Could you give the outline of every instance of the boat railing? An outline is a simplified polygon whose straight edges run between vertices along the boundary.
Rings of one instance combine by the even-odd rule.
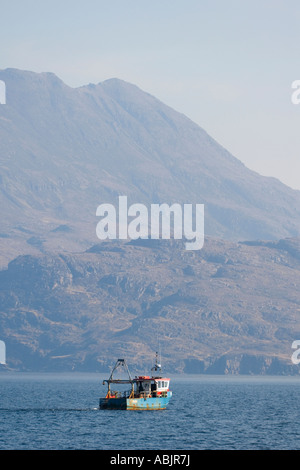
[[[134,393],[132,389],[128,390],[122,391],[115,391],[111,390],[107,396],[106,398],[143,398],[145,399],[151,397],[167,397],[167,391],[164,391],[159,393],[155,392],[149,393],[149,391],[135,391]]]
[[[141,392],[137,392],[135,395],[135,397],[142,398],[148,398],[152,396],[154,396],[150,393],[148,392],[150,391],[139,391]]]
[[[108,398],[131,398],[132,396],[132,390],[128,390],[124,391],[110,391]]]

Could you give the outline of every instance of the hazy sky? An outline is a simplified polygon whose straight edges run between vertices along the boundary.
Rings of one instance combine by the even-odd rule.
[[[75,87],[90,83],[97,83],[109,78],[117,77],[135,84],[193,120],[248,167],[262,174],[275,177],[296,189],[300,189],[300,106],[292,103],[292,82],[300,79],[300,0],[106,0],[14,0],[6,1],[0,0],[1,21],[0,34],[0,68],[12,67],[39,72],[44,71],[54,72],[67,84]]]

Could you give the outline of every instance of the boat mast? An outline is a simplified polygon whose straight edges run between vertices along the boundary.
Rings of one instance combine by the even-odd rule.
[[[162,370],[161,364],[158,361],[158,352],[156,352],[155,364],[151,369],[151,371],[157,372],[157,371],[161,372]]]
[[[133,391],[134,383],[131,376],[126,362],[125,359],[118,359],[113,369],[109,378],[109,379],[103,381],[103,386],[105,383],[105,381],[108,385],[108,392],[107,394],[109,397],[110,393],[110,385],[111,383],[122,384],[131,383],[132,387],[132,391]],[[125,368],[129,378],[129,380],[115,379],[114,380],[113,375],[116,370],[120,366]]]
[[[125,359],[118,359],[112,371],[109,379],[108,380],[108,381],[112,381],[113,379],[113,375],[116,369],[120,366],[124,367],[128,375],[128,376],[131,383],[132,379],[126,362]]]

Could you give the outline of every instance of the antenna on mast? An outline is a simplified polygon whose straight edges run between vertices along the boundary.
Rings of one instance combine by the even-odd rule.
[[[151,371],[157,372],[157,371],[161,372],[162,369],[161,364],[158,360],[158,352],[156,352],[156,355],[155,364],[151,369]]]

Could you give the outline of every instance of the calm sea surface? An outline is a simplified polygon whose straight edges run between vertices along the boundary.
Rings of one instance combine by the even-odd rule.
[[[13,374],[1,373],[0,378],[0,449],[52,449],[56,450],[65,449],[147,450],[256,449],[300,449],[300,377],[221,377],[211,376],[171,377],[173,396],[167,409],[163,411],[110,411],[98,409],[99,396],[104,394],[106,389],[102,385],[103,376],[90,374]]]

